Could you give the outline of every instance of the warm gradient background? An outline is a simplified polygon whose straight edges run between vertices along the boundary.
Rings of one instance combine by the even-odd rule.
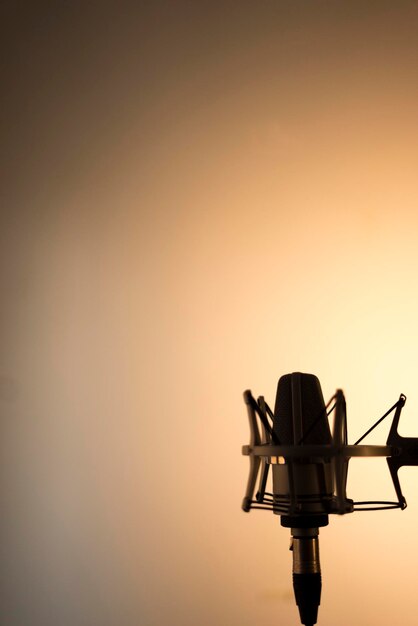
[[[327,398],[340,385],[347,395],[351,443],[404,392],[408,396],[402,434],[418,435],[418,183],[417,179],[418,3],[409,1],[277,2],[5,2],[1,4],[3,112],[1,118],[1,351],[0,370],[1,626],[288,626],[299,624],[291,588],[289,534],[273,515],[240,512],[249,462],[239,454],[249,435],[242,391],[247,387],[273,401],[278,376],[296,370],[317,374]],[[417,625],[418,469],[401,471],[409,509],[336,518],[320,533],[324,582],[320,626]],[[352,462],[349,495],[357,499],[393,498],[384,460]],[[369,440],[384,443],[388,424]]]

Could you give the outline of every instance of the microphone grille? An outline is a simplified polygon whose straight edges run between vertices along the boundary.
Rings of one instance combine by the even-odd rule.
[[[331,433],[319,379],[315,375],[301,373],[293,373],[282,376],[278,382],[274,414],[274,431],[282,445],[297,445],[303,437],[303,443],[325,445],[331,443]]]

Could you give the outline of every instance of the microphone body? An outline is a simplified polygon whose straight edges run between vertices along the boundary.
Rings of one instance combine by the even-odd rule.
[[[281,524],[291,529],[291,549],[293,556],[293,586],[302,624],[309,626],[316,624],[321,592],[321,573],[319,555],[318,528],[328,524],[328,513],[334,490],[332,464],[330,459],[310,457],[295,459],[285,459],[280,456],[272,466],[273,480],[273,500],[277,505],[290,504],[289,514],[281,514]],[[329,445],[332,439],[319,380],[314,375],[294,373],[279,378],[274,415],[273,429],[281,445],[301,446],[310,444]]]

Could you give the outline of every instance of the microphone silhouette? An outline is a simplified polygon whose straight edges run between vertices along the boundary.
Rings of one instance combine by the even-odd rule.
[[[293,560],[293,582],[295,599],[299,609],[301,623],[307,626],[316,624],[321,595],[321,573],[319,557],[318,529],[327,525],[330,514],[342,515],[358,511],[407,508],[399,482],[398,471],[403,465],[418,466],[418,438],[399,436],[398,429],[401,412],[406,400],[404,395],[351,446],[347,442],[346,402],[342,390],[338,389],[326,406],[318,379],[315,375],[296,372],[280,377],[278,384],[274,413],[261,395],[256,401],[249,390],[244,392],[250,427],[250,444],[242,447],[242,452],[250,458],[250,469],[245,496],[242,503],[243,510],[248,512],[252,509],[269,510],[280,517],[281,525],[290,529]],[[397,497],[397,501],[353,501],[346,496],[347,473],[350,458],[365,457],[386,457]],[[360,445],[364,438],[394,410],[394,417],[386,445]],[[334,417],[332,432],[327,418],[333,411]],[[271,468],[272,491],[266,491]],[[254,497],[258,479],[258,489]]]
[[[291,463],[279,462],[272,465],[273,481],[273,501],[278,504],[293,497],[294,503],[298,502],[298,510],[281,516],[281,524],[291,529],[291,548],[293,555],[293,582],[295,597],[299,610],[301,623],[307,626],[313,626],[316,622],[321,593],[321,577],[318,536],[319,528],[328,524],[328,512],[333,493],[332,470],[330,459],[312,457],[296,459]],[[278,383],[273,422],[273,430],[279,442],[283,445],[302,446],[311,444],[322,445],[331,445],[332,439],[326,409],[319,381],[316,376],[309,374],[293,373],[281,377]]]

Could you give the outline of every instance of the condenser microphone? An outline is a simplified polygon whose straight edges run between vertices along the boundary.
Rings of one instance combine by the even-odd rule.
[[[250,468],[242,509],[247,512],[253,509],[269,510],[280,517],[281,525],[290,529],[293,558],[293,586],[302,624],[309,626],[316,624],[321,594],[321,577],[318,536],[320,528],[327,525],[329,514],[343,515],[359,511],[374,511],[386,509],[406,509],[406,501],[399,481],[398,470],[404,466],[418,466],[418,438],[401,436],[398,431],[401,412],[406,400],[404,394],[353,444],[348,444],[345,395],[339,388],[326,406],[318,379],[312,374],[293,373],[281,377],[278,384],[275,406],[273,412],[261,395],[256,401],[250,390],[244,392],[250,428],[250,443],[242,448],[243,454],[249,456]],[[397,500],[377,500],[355,501],[347,497],[346,488],[349,460],[358,457],[386,457]],[[391,412],[395,412],[386,445],[365,445],[361,443]],[[332,435],[327,416],[334,411]],[[272,475],[271,490],[268,492],[269,476]]]
[[[302,458],[288,459],[279,456],[276,463],[272,463],[273,485],[273,500],[279,509],[275,513],[280,514],[280,504],[289,503],[289,511],[285,514],[281,514],[281,525],[291,529],[291,548],[293,556],[293,583],[295,599],[299,609],[301,623],[307,626],[313,626],[316,622],[321,593],[321,577],[318,536],[319,528],[328,524],[328,512],[333,493],[332,464],[330,459],[315,456]],[[325,404],[318,378],[312,374],[293,373],[281,377],[278,383],[273,422],[273,431],[282,446],[331,445],[332,439]]]

